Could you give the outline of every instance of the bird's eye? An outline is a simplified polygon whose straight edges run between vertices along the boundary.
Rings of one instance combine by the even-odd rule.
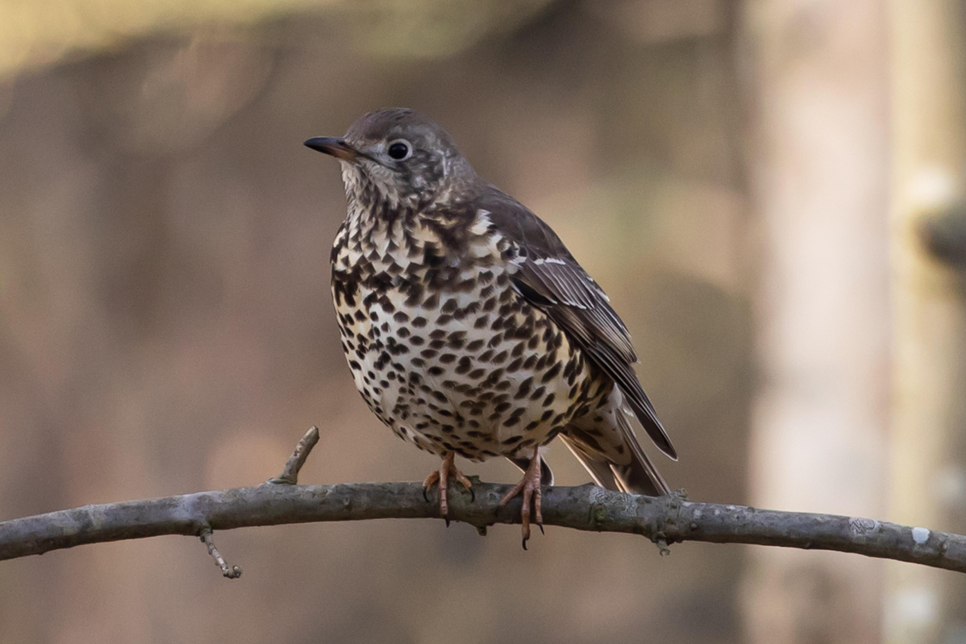
[[[409,157],[411,153],[411,147],[407,142],[399,140],[391,143],[388,148],[388,155],[395,160],[403,160]]]

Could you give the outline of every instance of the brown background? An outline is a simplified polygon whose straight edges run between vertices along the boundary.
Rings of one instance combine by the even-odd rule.
[[[479,172],[546,219],[606,290],[632,332],[641,359],[640,376],[681,456],[679,464],[656,457],[671,486],[703,501],[748,503],[750,423],[761,378],[756,376],[756,297],[769,268],[754,188],[755,123],[762,113],[746,19],[740,4],[713,0],[637,2],[381,3],[220,7],[172,5],[175,17],[135,19],[133,5],[98,2],[94,18],[68,3],[43,3],[32,48],[0,58],[8,70],[0,86],[0,520],[86,504],[256,484],[276,474],[305,428],[317,423],[322,440],[301,474],[302,483],[422,479],[438,462],[393,437],[365,408],[342,359],[328,288],[328,248],[346,209],[337,164],[300,145],[309,136],[341,134],[356,117],[376,107],[402,105],[424,110],[451,132]],[[471,527],[429,520],[252,528],[217,534],[219,548],[246,572],[239,582],[222,580],[200,542],[175,537],[84,547],[0,564],[0,642],[633,642],[733,642],[746,640],[760,602],[748,593],[746,547],[677,544],[668,558],[638,536],[586,534],[551,528],[522,552],[516,527],[496,527],[483,539]],[[560,444],[548,456],[562,485],[590,479]],[[509,464],[466,465],[486,480],[513,482],[519,474]],[[43,29],[61,16],[77,30],[63,36]],[[885,127],[883,109],[867,117]]]

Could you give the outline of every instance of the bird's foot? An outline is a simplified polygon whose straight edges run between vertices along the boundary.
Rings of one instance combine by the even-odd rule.
[[[541,457],[535,446],[530,463],[521,481],[510,490],[500,501],[500,506],[503,506],[518,495],[522,495],[522,512],[521,516],[522,528],[522,549],[527,550],[527,543],[531,536],[530,525],[531,504],[533,508],[534,519],[541,532],[544,533],[541,506],[542,499],[541,482]]]
[[[423,482],[423,490],[424,498],[428,499],[427,494],[434,484],[439,483],[440,507],[440,514],[446,521],[447,526],[449,525],[447,496],[448,482],[451,477],[455,477],[471,494],[471,502],[476,500],[471,481],[454,464],[455,452],[449,452],[443,460],[440,469],[432,472]]]

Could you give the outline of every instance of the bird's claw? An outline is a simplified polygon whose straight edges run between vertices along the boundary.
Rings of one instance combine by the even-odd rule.
[[[534,521],[540,529],[542,534],[545,534],[542,523],[541,458],[535,447],[530,465],[527,469],[521,481],[514,486],[500,501],[500,506],[503,506],[518,495],[522,496],[521,522],[522,526],[522,548],[527,551],[527,541],[531,538],[530,519],[532,505]]]
[[[454,477],[471,493],[471,502],[475,502],[475,494],[472,488],[472,482],[454,465],[455,453],[449,452],[444,458],[440,468],[432,472],[423,482],[423,497],[429,503],[428,492],[438,481],[439,490],[440,516],[446,520],[447,528],[449,524],[447,491],[450,478]]]

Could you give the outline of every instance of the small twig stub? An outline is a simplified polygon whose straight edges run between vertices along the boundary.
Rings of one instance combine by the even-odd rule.
[[[223,576],[229,579],[238,579],[242,573],[240,566],[229,566],[214,544],[213,538],[213,534],[210,528],[206,528],[201,531],[200,538],[205,543],[209,555],[212,556],[216,563],[222,571]]]
[[[297,485],[298,475],[301,469],[315,445],[319,442],[320,435],[318,427],[312,426],[301,439],[286,464],[281,474],[275,478],[269,479],[268,483],[283,485]]]

